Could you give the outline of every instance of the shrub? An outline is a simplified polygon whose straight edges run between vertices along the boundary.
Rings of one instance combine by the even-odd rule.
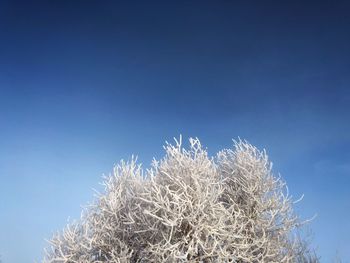
[[[46,253],[44,262],[202,262],[234,262],[238,263],[259,262],[317,262],[317,258],[308,253],[307,245],[294,234],[302,224],[293,211],[293,203],[283,179],[272,175],[271,164],[265,151],[261,151],[245,141],[234,142],[234,148],[220,151],[215,158],[210,158],[198,139],[190,139],[190,147],[187,151],[182,145],[181,139],[174,145],[168,144],[164,147],[166,151],[165,157],[159,161],[154,160],[151,169],[144,171],[134,157],[128,162],[122,162],[114,168],[114,173],[104,180],[105,192],[97,196],[96,200],[84,210],[80,221],[69,225],[50,240],[51,247]]]

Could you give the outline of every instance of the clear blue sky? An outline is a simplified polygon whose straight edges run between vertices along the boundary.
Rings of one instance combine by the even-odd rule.
[[[0,251],[4,263],[20,263],[40,260],[46,239],[66,224],[68,217],[78,218],[82,206],[92,200],[93,188],[98,188],[102,173],[108,174],[119,160],[136,153],[147,168],[153,156],[160,158],[163,154],[162,144],[182,134],[184,138],[197,135],[212,154],[224,147],[231,147],[231,138],[244,138],[261,148],[266,148],[274,164],[275,172],[280,172],[289,185],[290,191],[296,198],[304,192],[305,200],[296,207],[304,219],[319,214],[311,226],[314,233],[313,241],[323,262],[329,262],[338,253],[346,262],[350,262],[350,121],[350,4],[346,1],[148,1],[121,3],[114,1],[2,1],[0,5]]]

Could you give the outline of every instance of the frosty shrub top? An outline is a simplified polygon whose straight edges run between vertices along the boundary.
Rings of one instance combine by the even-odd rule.
[[[220,151],[215,157],[210,158],[198,139],[189,139],[190,145],[188,150],[182,147],[181,138],[173,145],[167,143],[165,147],[166,153],[165,157],[159,161],[154,160],[151,169],[144,172],[134,157],[130,162],[121,162],[104,182],[105,191],[89,206],[84,210],[79,221],[68,225],[62,232],[57,234],[49,241],[51,246],[47,251],[43,262],[77,262],[81,263],[94,262],[233,262],[241,263],[256,262],[316,262],[309,252],[305,243],[294,234],[301,223],[291,208],[293,203],[283,181],[271,173],[271,165],[265,152],[259,150],[245,141],[234,142],[234,148]]]

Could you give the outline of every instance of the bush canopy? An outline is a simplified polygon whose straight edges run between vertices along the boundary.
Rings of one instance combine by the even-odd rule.
[[[173,145],[165,143],[166,156],[159,161],[154,160],[150,169],[144,171],[135,157],[128,162],[121,161],[114,169],[113,174],[105,178],[103,184],[105,189],[83,212],[80,220],[68,225],[62,232],[55,235],[50,241],[50,247],[47,251],[43,263],[80,262],[116,262],[231,262],[240,263],[263,262],[317,262],[317,258],[310,254],[307,244],[297,236],[297,231],[302,223],[293,211],[293,201],[283,180],[272,173],[272,166],[265,151],[260,151],[246,141],[234,141],[233,149],[222,150],[214,157],[209,157],[207,152],[198,139],[190,139],[189,150],[182,147],[181,137]]]

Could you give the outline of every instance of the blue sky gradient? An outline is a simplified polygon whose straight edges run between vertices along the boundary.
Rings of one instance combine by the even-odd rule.
[[[346,262],[350,262],[350,121],[350,4],[346,1],[137,1],[25,1],[2,1],[0,3],[0,252],[3,262],[18,263],[40,261],[46,239],[66,224],[68,217],[79,218],[81,207],[92,200],[93,188],[98,189],[102,174],[108,174],[120,159],[127,159],[134,153],[147,168],[153,157],[162,158],[164,142],[182,134],[183,138],[199,137],[211,154],[232,146],[231,138],[242,137],[260,148],[266,148],[274,165],[275,172],[280,173],[287,182],[291,193],[297,198],[304,192],[306,198],[295,207],[304,219],[319,214],[311,226],[314,233],[313,243],[323,262],[330,262],[338,254]]]

